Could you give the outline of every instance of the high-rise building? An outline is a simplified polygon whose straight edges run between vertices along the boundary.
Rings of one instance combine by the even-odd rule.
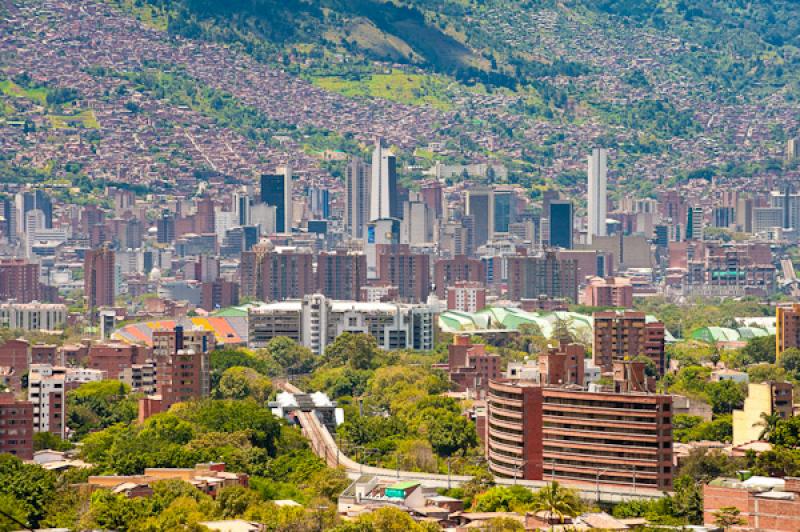
[[[86,251],[84,263],[84,293],[90,310],[105,306],[113,306],[115,297],[115,253],[107,247],[103,247]]]
[[[622,277],[611,277],[607,278],[597,277],[592,277],[588,281],[583,293],[582,304],[594,307],[606,307],[631,308],[633,304],[633,287],[630,279]]]
[[[686,240],[702,240],[705,226],[705,222],[703,208],[693,206],[688,209],[687,216],[686,236]]]
[[[457,255],[450,259],[441,259],[435,262],[434,269],[435,290],[438,297],[442,299],[446,296],[448,288],[461,281],[471,282],[484,283],[486,279],[484,263],[479,259],[469,257],[465,255]]]
[[[202,282],[201,307],[205,310],[211,312],[219,309],[239,305],[239,284],[235,282],[220,278],[210,281]]]
[[[789,306],[778,306],[776,310],[776,353],[779,358],[785,350],[791,348],[800,348],[800,304],[795,303]]]
[[[470,216],[473,224],[472,239],[472,244],[475,249],[485,244],[491,236],[492,232],[492,188],[483,188],[475,187],[467,190],[466,197],[466,215]]]
[[[367,275],[367,264],[366,257],[363,253],[349,252],[342,250],[338,250],[333,253],[320,253],[317,258],[316,285],[316,291],[329,298],[340,300],[359,300],[361,291],[361,287],[366,285]]]
[[[444,211],[443,204],[443,184],[439,181],[431,181],[422,185],[421,192],[423,201],[431,212],[433,213],[435,219],[443,218]]]
[[[70,368],[45,364],[30,364],[28,399],[34,405],[33,428],[34,432],[50,432],[59,436],[63,439],[66,435],[66,397],[67,391],[87,382],[95,382],[103,380],[104,373],[98,369],[78,368]]]
[[[41,212],[41,219],[44,226],[41,228],[52,229],[52,203],[48,195],[43,190],[35,189],[37,190],[19,192],[15,197],[18,224],[17,229],[18,232],[27,230],[24,224],[28,212],[35,210]]]
[[[638,356],[643,356],[652,360],[658,372],[663,375],[665,368],[665,330],[663,322],[649,321],[644,313],[631,311],[607,311],[593,313],[594,331],[592,348],[593,362],[604,371],[608,372],[612,371],[614,363],[634,359]]]
[[[448,310],[455,310],[463,312],[475,313],[483,309],[486,305],[486,288],[483,283],[471,281],[457,281],[447,287],[447,306]]]
[[[38,263],[32,263],[22,259],[0,259],[0,301],[14,300],[19,303],[29,303],[29,302],[42,299],[41,289],[39,281],[40,267]]]
[[[201,234],[215,233],[215,220],[214,201],[208,197],[203,197],[197,200],[197,209],[194,221],[194,232]]]
[[[573,249],[574,208],[571,201],[563,200],[550,200],[549,205],[549,246],[567,249]]]
[[[515,197],[513,189],[505,188],[494,188],[492,195],[492,237],[500,234],[504,235],[509,233],[509,226],[515,221],[516,210]]]
[[[232,198],[233,202],[233,209],[236,225],[241,226],[249,226],[251,223],[251,212],[252,194],[246,185],[234,193]]]
[[[792,161],[798,157],[798,146],[799,138],[792,138],[787,140],[787,153],[786,153],[788,161]]]
[[[402,213],[397,186],[396,157],[391,151],[384,147],[382,139],[377,139],[372,158],[372,162],[370,192],[370,221],[388,218],[402,218]]]
[[[588,224],[587,241],[591,244],[593,236],[607,236],[606,226],[607,210],[607,150],[602,148],[595,148],[588,160]]]
[[[176,223],[174,215],[172,213],[164,212],[156,222],[157,234],[157,241],[162,244],[166,244],[174,242],[176,237]]]
[[[570,259],[558,259],[555,252],[548,252],[541,256],[516,256],[508,257],[508,298],[513,301],[520,301],[524,299],[538,299],[542,296],[553,298],[567,298],[574,302],[577,301],[577,261]]]
[[[143,364],[151,357],[151,353],[150,349],[144,346],[112,342],[108,343],[98,343],[90,346],[88,352],[88,367],[102,371],[105,379],[114,380],[120,378],[125,369],[137,364]]]
[[[305,248],[283,247],[276,248],[270,244],[266,246],[259,245],[255,246],[252,251],[242,253],[240,277],[242,294],[246,297],[255,297],[263,301],[282,301],[288,299],[297,299],[314,292],[313,263],[313,255],[310,250]]]
[[[362,239],[366,237],[366,225],[370,220],[370,168],[360,157],[352,157],[346,169],[346,191],[347,197],[345,219],[346,228],[351,237],[355,239]]]
[[[413,303],[425,302],[430,292],[430,255],[413,253],[407,245],[380,245],[378,251],[378,277],[381,283],[397,287],[399,291],[399,297],[402,301]]]
[[[276,233],[290,233],[293,225],[292,182],[292,175],[290,166],[286,166],[282,173],[268,174],[262,174],[261,179],[261,193],[260,198],[262,203],[276,207]]]
[[[202,330],[187,330],[177,325],[173,330],[163,330],[153,331],[153,356],[156,363],[157,389],[160,399],[159,411],[165,411],[175,403],[206,397],[210,394],[210,353],[216,346],[213,332]]]
[[[311,187],[309,190],[309,196],[311,213],[316,219],[327,220],[330,216],[330,194],[328,188],[316,187]]]
[[[734,208],[730,206],[722,206],[713,208],[713,221],[714,227],[723,228],[727,228],[733,225],[735,221],[735,215]]]
[[[5,453],[11,454],[23,460],[33,460],[33,412],[34,406],[31,402],[17,400],[13,392],[0,392],[0,429],[0,454]]]

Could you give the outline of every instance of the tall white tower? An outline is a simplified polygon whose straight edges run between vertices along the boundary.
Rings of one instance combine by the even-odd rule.
[[[397,200],[396,165],[395,155],[389,150],[383,147],[382,139],[377,139],[372,158],[372,173],[370,191],[370,221],[388,218],[402,218]]]
[[[588,228],[587,241],[591,244],[593,236],[606,236],[607,198],[607,150],[602,148],[595,148],[588,160]]]

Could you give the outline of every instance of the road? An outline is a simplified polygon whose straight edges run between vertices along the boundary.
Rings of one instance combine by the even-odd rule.
[[[418,481],[428,488],[441,488],[456,487],[465,482],[471,480],[472,476],[438,474],[382,468],[362,464],[353,460],[340,451],[334,438],[313,412],[296,411],[295,415],[304,435],[308,438],[313,451],[331,467],[343,467],[350,478],[355,479],[362,475],[370,475],[389,480],[411,480]],[[598,501],[606,503],[616,503],[637,499],[655,499],[665,496],[664,492],[648,488],[637,488],[634,492],[630,487],[622,486],[597,485],[593,483],[559,480],[561,485],[577,490],[583,499],[590,501]],[[548,481],[516,480],[496,477],[495,482],[499,485],[518,485],[534,488],[540,488],[546,485]],[[289,382],[280,381],[275,383],[281,390],[291,393],[305,393]]]

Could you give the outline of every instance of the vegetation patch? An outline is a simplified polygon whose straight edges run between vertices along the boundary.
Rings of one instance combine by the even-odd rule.
[[[444,78],[432,75],[407,73],[395,68],[391,73],[370,75],[361,77],[351,76],[344,77],[336,76],[321,76],[313,78],[312,82],[319,87],[329,91],[336,92],[349,97],[368,97],[379,98],[411,105],[429,105],[436,108],[446,110],[452,108],[452,104],[447,96],[448,83]]]
[[[84,110],[77,114],[71,115],[49,115],[48,118],[50,120],[51,126],[55,129],[63,129],[79,127],[87,129],[99,129],[100,125],[93,111],[91,110]]]

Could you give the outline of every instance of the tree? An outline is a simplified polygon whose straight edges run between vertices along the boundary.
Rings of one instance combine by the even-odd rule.
[[[776,360],[776,342],[774,334],[769,336],[756,337],[749,340],[747,344],[742,350],[742,354],[746,356],[750,363],[767,363],[774,364]]]
[[[63,440],[57,435],[50,432],[38,432],[33,435],[34,451],[45,450],[66,451],[71,449],[75,446],[67,441]]]
[[[551,523],[557,522],[563,524],[566,518],[574,517],[580,514],[583,509],[583,505],[577,493],[573,490],[561,487],[557,482],[553,481],[542,488],[534,494],[530,507],[531,511],[535,512],[545,512],[548,518]]]
[[[257,402],[263,404],[267,402],[272,391],[272,384],[269,379],[255,370],[250,368],[236,366],[226,369],[219,380],[218,393],[222,398],[231,399],[240,399],[252,398]]]
[[[463,416],[449,411],[444,414],[436,417],[428,424],[428,438],[434,450],[441,456],[450,456],[458,452],[464,452],[477,445],[477,434],[474,423]]]
[[[718,382],[708,383],[705,388],[711,404],[714,414],[731,414],[733,410],[742,408],[746,394],[745,395],[744,385],[735,382],[731,380],[723,380]]]
[[[800,380],[800,349],[796,348],[790,348],[783,351],[779,359],[779,364],[786,372],[789,375],[796,380]]]
[[[768,441],[774,445],[789,448],[798,448],[800,445],[800,417],[793,416],[787,419],[783,419],[776,422],[774,428],[769,436]]]
[[[374,337],[368,334],[345,332],[337,337],[326,349],[323,358],[325,363],[332,366],[348,365],[354,369],[360,370],[367,369],[374,369],[380,365],[381,352]]]
[[[523,510],[534,501],[534,495],[530,489],[520,486],[501,486],[492,488],[476,497],[472,509],[476,512],[505,512]]]
[[[297,374],[309,372],[313,367],[315,360],[315,356],[310,350],[287,337],[276,337],[269,341],[263,351],[275,362],[276,366],[289,374]]]
[[[770,438],[774,432],[778,424],[782,419],[781,415],[776,412],[770,413],[761,413],[761,421],[757,424],[763,427],[761,432],[759,435],[759,440],[769,441]]]
[[[723,507],[713,513],[715,524],[721,527],[725,530],[734,526],[742,526],[747,524],[746,520],[741,517],[739,509],[733,506],[726,506],[728,507]]]
[[[217,496],[216,501],[220,512],[223,518],[236,518],[244,515],[250,505],[259,502],[259,498],[257,493],[241,486],[230,486],[220,490]]]
[[[55,492],[56,484],[56,477],[54,473],[47,471],[36,465],[25,464],[19,459],[9,454],[0,454],[0,494],[3,504],[8,503],[13,511],[15,505],[25,510],[26,514],[24,521],[36,528],[44,515],[47,502],[51,500]],[[13,515],[17,516],[18,512],[15,510]]]

